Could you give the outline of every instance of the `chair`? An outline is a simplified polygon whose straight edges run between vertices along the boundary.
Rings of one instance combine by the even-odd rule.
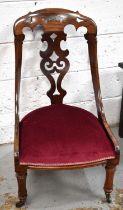
[[[105,165],[106,173],[106,177],[104,187],[107,202],[111,202],[111,193],[113,189],[113,179],[116,167],[119,163],[120,151],[118,142],[112,133],[106,119],[104,112],[100,88],[97,57],[97,43],[96,39],[97,29],[95,22],[91,19],[82,15],[78,12],[74,12],[69,10],[52,8],[53,9],[45,9],[36,11],[19,18],[14,25],[15,49],[15,119],[15,128],[14,151],[15,168],[18,184],[18,194],[19,200],[16,204],[17,207],[21,207],[25,202],[27,197],[26,182],[27,169],[41,169],[45,170],[64,169],[75,169],[100,165],[100,164]],[[62,87],[61,83],[70,66],[68,58],[69,51],[60,49],[60,43],[62,40],[66,41],[66,35],[64,32],[64,27],[69,24],[74,25],[76,29],[82,26],[87,27],[87,32],[84,36],[87,41],[88,45],[91,72],[93,85],[95,96],[98,117],[95,117],[92,113],[80,108],[63,104],[63,99],[67,92]],[[23,29],[24,27],[28,27],[33,30],[37,25],[41,25],[43,29],[42,41],[47,41],[49,47],[44,51],[40,51],[40,55],[42,59],[40,65],[41,70],[50,82],[51,86],[47,94],[51,101],[51,105],[36,109],[29,113],[21,120],[19,118],[19,98],[21,74],[22,52],[22,46],[24,38]],[[51,56],[54,51],[58,57],[56,61],[51,60],[50,56]],[[54,72],[58,73],[58,78],[56,82],[53,77]],[[59,94],[53,94],[57,88]],[[55,38],[51,37],[55,33]]]

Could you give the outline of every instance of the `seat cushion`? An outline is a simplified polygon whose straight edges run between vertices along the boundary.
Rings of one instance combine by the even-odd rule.
[[[89,163],[103,160],[113,158],[115,157],[115,153],[112,145],[110,141],[107,137],[101,125],[96,117],[91,113],[83,109],[67,105],[60,104],[58,105],[52,105],[34,110],[25,116],[20,123],[20,151],[19,156],[20,160],[20,164],[26,165],[27,164],[31,165],[44,166],[49,166],[72,165]]]

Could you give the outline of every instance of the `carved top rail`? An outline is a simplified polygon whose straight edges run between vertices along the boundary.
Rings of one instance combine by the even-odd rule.
[[[82,26],[86,27],[88,31],[86,32],[96,34],[97,30],[96,29],[96,25],[92,19],[83,15],[81,15],[78,11],[76,12],[70,11],[70,10],[54,8],[49,8],[47,9],[39,10],[34,12],[30,12],[26,15],[21,17],[18,19],[17,20],[14,25],[14,34],[17,35],[23,34],[23,28],[25,27],[29,27],[33,30],[37,25],[41,25],[44,32],[51,31],[63,31],[65,26],[69,24],[73,24],[77,30],[81,25]]]

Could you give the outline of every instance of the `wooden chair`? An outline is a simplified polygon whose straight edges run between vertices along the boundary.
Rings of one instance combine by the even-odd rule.
[[[27,197],[26,182],[27,169],[41,169],[45,170],[64,169],[75,169],[100,165],[101,164],[105,164],[106,174],[104,189],[106,196],[107,202],[111,202],[111,199],[110,195],[113,189],[113,178],[116,167],[119,163],[120,152],[118,142],[112,133],[106,120],[104,112],[100,88],[97,57],[97,43],[96,39],[97,29],[95,22],[91,19],[82,15],[78,11],[74,12],[69,10],[52,8],[53,9],[45,9],[36,11],[19,18],[14,25],[15,47],[15,117],[15,129],[14,150],[15,170],[17,177],[19,202],[15,205],[20,208],[25,202]],[[96,103],[98,119],[91,113],[83,109],[63,104],[63,99],[67,92],[61,86],[62,81],[70,66],[68,58],[69,51],[60,49],[60,43],[62,40],[66,41],[66,35],[64,32],[64,27],[69,24],[74,25],[76,29],[82,26],[87,27],[87,32],[84,36],[87,41],[88,45],[91,72]],[[24,38],[23,29],[24,27],[28,27],[33,30],[37,25],[41,25],[43,29],[42,41],[47,41],[49,47],[44,51],[40,51],[40,55],[42,58],[40,65],[41,70],[48,79],[50,81],[51,87],[47,94],[51,101],[51,105],[34,110],[26,115],[20,122],[19,117],[19,98],[21,74],[22,52],[22,46]],[[56,61],[51,60],[50,56],[51,56],[54,51],[58,57]],[[59,74],[56,84],[52,75],[55,71]],[[57,88],[59,94],[53,94]],[[55,39],[52,38],[52,34],[55,34]]]

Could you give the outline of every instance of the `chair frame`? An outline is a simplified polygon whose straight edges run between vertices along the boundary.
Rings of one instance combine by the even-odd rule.
[[[27,197],[26,182],[27,169],[55,170],[58,169],[75,169],[88,167],[100,165],[100,164],[105,165],[106,172],[106,176],[105,180],[104,189],[106,196],[107,202],[111,202],[111,197],[110,195],[113,189],[113,179],[116,167],[119,163],[120,156],[120,152],[119,145],[117,140],[114,136],[106,120],[103,106],[101,93],[100,86],[98,69],[97,52],[97,41],[96,37],[97,33],[97,28],[95,22],[90,18],[80,14],[79,11],[75,12],[65,9],[52,8],[48,9],[39,10],[34,12],[30,12],[26,15],[21,17],[15,22],[14,27],[15,49],[15,127],[14,148],[14,152],[15,170],[17,178],[18,184],[18,194],[19,200],[16,204],[17,207],[21,207],[25,202]],[[65,40],[65,36],[61,35],[64,30],[64,27],[69,24],[75,25],[76,31],[79,27],[83,26],[87,28],[87,32],[84,36],[87,41],[88,45],[91,72],[97,110],[98,118],[104,129],[107,136],[111,142],[114,148],[116,155],[114,159],[108,159],[96,162],[89,163],[77,165],[57,166],[46,166],[22,165],[19,162],[19,121],[20,123],[19,114],[19,102],[21,74],[22,52],[22,47],[25,36],[23,33],[23,28],[28,27],[33,30],[37,25],[41,25],[43,29],[44,33],[44,39],[51,45],[50,39],[48,42],[47,33],[59,33],[60,39],[56,44],[58,46],[59,42],[63,39]],[[70,63],[67,63],[66,67],[60,75],[59,80],[57,83],[57,88],[61,94],[54,96],[53,94],[56,87],[52,78],[49,73],[42,69],[43,73],[47,76],[51,84],[51,89],[47,93],[51,100],[51,104],[63,103],[63,98],[66,93],[61,87],[62,80],[68,69]],[[63,53],[58,49],[60,56],[65,60],[68,53],[67,51]],[[43,63],[40,67],[43,68]],[[53,47],[52,51],[55,49]]]

